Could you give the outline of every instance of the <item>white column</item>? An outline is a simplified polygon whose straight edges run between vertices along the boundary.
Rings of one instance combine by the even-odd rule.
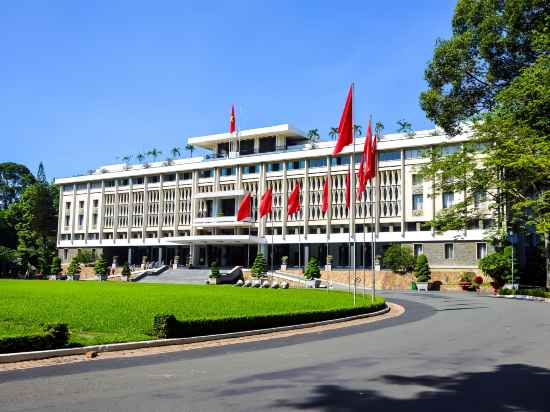
[[[309,191],[310,191],[309,176],[309,168],[308,159],[304,159],[304,187],[302,192],[303,200],[303,204],[301,208],[303,215],[304,239],[307,240],[308,233],[309,227],[309,200],[310,196]],[[307,264],[307,259],[303,261]]]
[[[76,205],[76,190],[77,184],[73,184],[73,192],[71,208],[71,244],[74,244],[75,226],[77,208]]]
[[[99,206],[101,209],[100,208],[100,213],[98,213],[99,223],[99,238],[100,244],[102,244],[103,238],[104,219],[105,207],[105,198],[104,194],[105,190],[105,182],[103,179],[101,182],[101,201]]]
[[[90,209],[90,195],[91,185],[89,181],[87,184],[87,196],[85,214],[84,224],[85,226],[84,243],[87,244],[88,236],[89,217]]]
[[[174,236],[176,237],[179,235],[178,230],[179,221],[180,217],[180,202],[179,173],[176,173],[175,199],[174,210]]]
[[[401,151],[401,236],[403,237],[405,236],[406,214],[406,198],[408,195],[406,192],[405,178],[406,179],[405,173],[405,169],[404,148]],[[412,189],[412,183],[411,186]]]

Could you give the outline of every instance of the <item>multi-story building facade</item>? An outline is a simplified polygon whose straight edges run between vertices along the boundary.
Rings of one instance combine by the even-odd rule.
[[[56,184],[60,186],[58,245],[60,256],[65,263],[82,248],[107,257],[118,256],[118,261],[139,264],[146,255],[150,261],[171,263],[178,257],[181,265],[189,261],[195,266],[206,266],[216,259],[222,266],[247,265],[259,248],[278,266],[282,256],[288,256],[289,266],[303,265],[309,256],[316,256],[323,265],[328,254],[333,257],[332,266],[347,266],[353,263],[355,249],[355,264],[372,263],[371,243],[373,236],[376,242],[376,255],[382,255],[385,248],[394,243],[410,244],[416,254],[425,253],[433,268],[475,268],[480,258],[489,252],[490,245],[484,241],[485,231],[491,224],[491,214],[482,195],[475,204],[481,216],[468,230],[436,233],[427,223],[441,210],[463,199],[462,193],[432,193],[432,183],[422,179],[418,172],[421,164],[429,160],[423,153],[433,145],[442,145],[445,153],[457,150],[470,136],[465,134],[450,139],[437,129],[419,132],[412,136],[404,134],[388,134],[378,142],[379,166],[377,178],[367,186],[366,196],[359,202],[351,195],[351,207],[347,209],[345,203],[346,177],[351,166],[357,171],[364,138],[357,138],[355,157],[351,145],[337,156],[331,156],[335,141],[308,143],[303,132],[286,125],[240,131],[237,142],[227,133],[189,138],[188,143],[208,151],[209,155],[140,165],[115,165],[102,167],[89,175],[57,179]],[[253,216],[250,222],[238,222],[236,216],[239,202],[247,191],[253,196]],[[258,200],[269,186],[273,191],[273,214],[259,221],[257,214]],[[301,187],[301,211],[289,217],[286,212],[288,197],[297,181]],[[330,192],[328,213],[322,214],[323,183],[328,176]],[[357,178],[351,174],[351,186],[357,187]]]

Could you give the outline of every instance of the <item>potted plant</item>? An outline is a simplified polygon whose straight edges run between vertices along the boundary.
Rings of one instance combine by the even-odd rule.
[[[281,271],[286,271],[287,269],[288,256],[283,256],[281,259]]]
[[[131,273],[131,271],[129,267],[128,262],[125,262],[123,266],[121,274],[122,276],[122,280],[129,281],[130,281]]]
[[[209,275],[209,284],[217,284],[220,274],[219,266],[216,260],[211,263],[211,271]]]
[[[325,271],[327,271],[327,272],[332,270],[332,264],[333,256],[331,255],[327,255],[326,260]]]
[[[482,276],[478,275],[475,275],[472,281],[472,286],[473,286],[475,291],[479,292],[480,290],[480,288],[484,281]]]
[[[429,282],[431,278],[431,272],[428,261],[427,257],[423,254],[419,254],[416,259],[416,263],[414,271],[414,275],[416,279],[416,286],[418,291],[428,291],[429,287]]]
[[[96,260],[96,262],[94,266],[94,271],[96,275],[97,280],[102,281],[103,281],[107,280],[109,269],[108,263],[107,262],[105,258],[101,257],[100,258]]]
[[[308,263],[304,272],[304,276],[306,280],[306,287],[311,288],[316,288],[320,286],[320,279],[321,275],[320,270],[317,259],[313,257],[311,257]]]
[[[81,270],[80,263],[78,257],[79,256],[77,256],[72,259],[68,268],[67,269],[67,279],[70,280],[79,280],[80,278],[80,274]]]
[[[475,274],[476,273],[470,272],[463,272],[460,279],[460,283],[459,283],[463,291],[472,291],[476,289],[476,288],[477,287],[473,286],[473,281]]]

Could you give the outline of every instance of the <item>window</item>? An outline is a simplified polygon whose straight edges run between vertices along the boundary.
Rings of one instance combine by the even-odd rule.
[[[220,175],[223,176],[232,176],[236,174],[236,168],[234,167],[225,167],[220,169]]]
[[[104,183],[105,187],[114,187],[115,185],[115,180],[106,180]]]
[[[382,151],[378,153],[379,159],[381,161],[396,161],[401,159],[401,151],[399,150],[392,150],[390,151]]]
[[[274,162],[276,163],[268,163],[267,167],[267,171],[270,172],[275,172],[282,171],[283,169],[283,163],[279,162]]]
[[[96,189],[101,188],[101,182],[99,181],[95,181],[90,183],[90,189]]]
[[[63,249],[63,259],[65,262],[68,258],[68,249]]]
[[[421,244],[413,244],[414,256],[416,257],[423,253],[423,245]]]
[[[144,183],[144,178],[142,177],[134,177],[136,178],[132,178],[132,183],[136,185],[140,185]]]
[[[421,194],[413,194],[412,197],[412,208],[414,211],[418,211],[423,210],[423,195]]]
[[[199,178],[208,178],[212,177],[212,170],[210,169],[203,169],[199,171]]]
[[[454,192],[444,192],[442,196],[443,209],[444,208],[449,208],[453,206],[454,202]]]
[[[63,190],[64,192],[68,192],[72,191],[74,186],[72,184],[70,185],[65,185],[63,186]]]
[[[71,204],[71,202],[66,202],[65,207],[66,211],[70,212]]]
[[[287,165],[287,169],[290,170],[294,170],[303,169],[305,165],[305,163],[303,159],[301,160],[296,160],[288,161]]]
[[[308,164],[310,168],[318,168],[325,167],[327,166],[327,162],[326,158],[320,158],[316,159],[312,159],[308,160]]]
[[[160,180],[160,176],[156,175],[157,176],[148,176],[147,179],[147,183],[158,183]]]
[[[78,223],[79,227],[82,227],[83,225],[84,219],[84,215],[79,215],[78,219]]]
[[[119,179],[118,181],[118,185],[121,186],[128,186],[129,182],[129,179]]]
[[[343,156],[332,157],[331,160],[331,166],[339,166],[348,165],[350,162],[350,157],[345,155],[341,155]]]
[[[461,146],[457,144],[455,145],[446,145],[442,147],[442,151],[441,152],[443,156],[448,156],[446,155],[454,154],[460,151],[461,147]]]
[[[92,225],[94,228],[97,224],[98,216],[97,214],[93,214],[92,217]]]
[[[79,201],[79,208],[82,209],[84,208],[84,201]]]
[[[414,159],[418,159],[426,157],[427,153],[426,149],[407,149],[409,150],[405,150],[405,159],[409,160]]]
[[[76,190],[86,190],[87,188],[87,183],[80,183],[76,185]]]
[[[483,258],[487,256],[487,244],[485,243],[477,243],[476,246],[476,256],[478,260]]]
[[[185,173],[180,173],[179,178],[182,180],[191,180],[192,178],[192,172],[183,172]]]
[[[423,183],[423,178],[421,175],[417,174],[413,174],[412,177],[412,184],[416,186],[417,185],[422,185]]]
[[[257,165],[246,165],[242,167],[242,170],[243,174],[250,174],[257,173]]]
[[[93,199],[93,207],[98,207],[98,199]]]
[[[475,208],[479,208],[481,204],[485,202],[486,200],[486,193],[484,192],[475,192],[473,198],[474,196],[474,206]]]
[[[411,232],[416,231],[417,231],[417,222],[407,222],[407,231]]]
[[[450,259],[454,259],[454,244],[450,243],[446,243],[445,245],[444,243],[444,249],[445,259],[449,260]]]
[[[172,182],[176,180],[176,174],[166,174],[168,175],[163,175],[163,182]]]
[[[68,227],[70,223],[70,217],[71,216],[67,215],[65,217],[65,226]]]

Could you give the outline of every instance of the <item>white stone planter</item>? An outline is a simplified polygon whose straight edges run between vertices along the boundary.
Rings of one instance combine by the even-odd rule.
[[[75,274],[73,275],[67,275],[67,280],[75,281],[79,281],[80,279],[80,274]]]
[[[109,276],[104,274],[102,275],[96,275],[96,279],[99,281],[106,281],[108,277]]]
[[[330,264],[326,264],[325,267],[325,271],[328,272],[332,271],[332,265]]]
[[[321,280],[319,279],[315,279],[311,280],[307,280],[306,283],[306,287],[309,288],[317,288],[320,286],[321,282]]]
[[[286,271],[287,269],[287,264],[281,264],[281,266],[280,270],[282,271]]]
[[[424,291],[427,292],[429,288],[429,282],[416,282],[417,289],[420,293],[420,291]]]

